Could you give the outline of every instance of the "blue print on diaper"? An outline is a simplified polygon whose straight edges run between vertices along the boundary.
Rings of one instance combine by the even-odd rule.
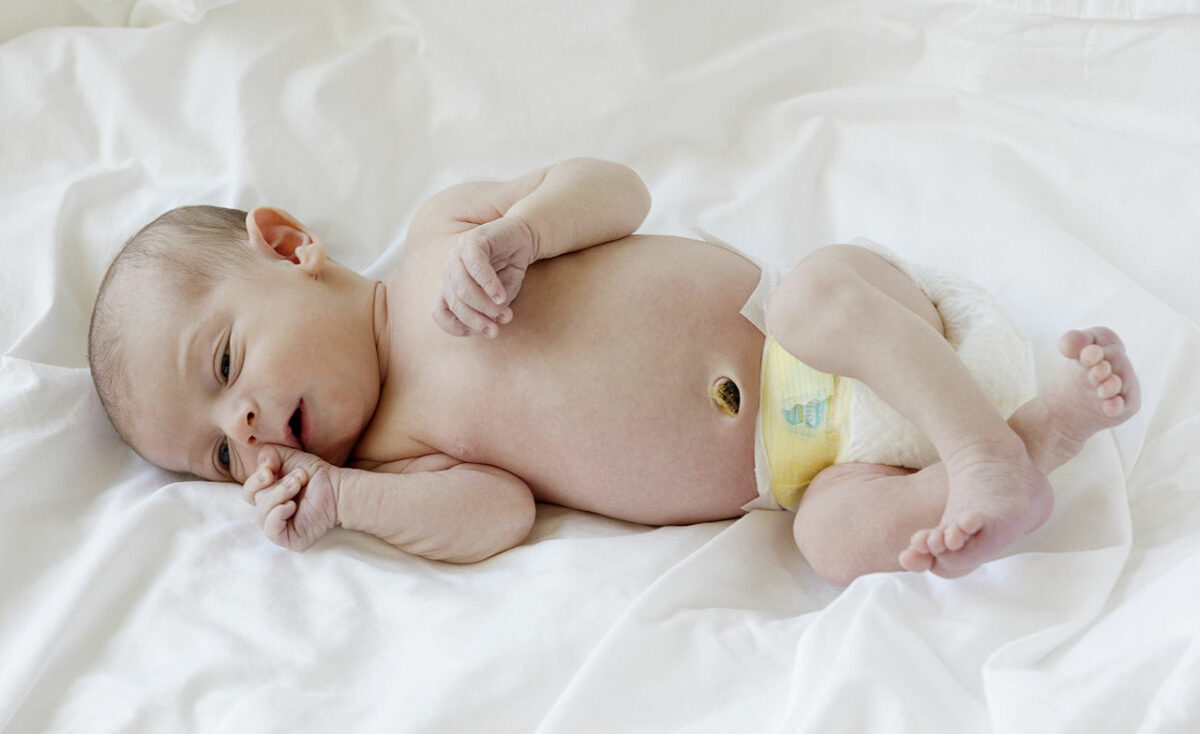
[[[828,398],[820,401],[813,400],[804,405],[796,404],[791,408],[782,410],[782,414],[785,421],[792,426],[797,426],[802,423],[813,429],[819,428],[825,420],[828,403]]]

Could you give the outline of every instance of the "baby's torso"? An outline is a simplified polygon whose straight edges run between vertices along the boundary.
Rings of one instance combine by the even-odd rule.
[[[763,335],[738,312],[758,282],[759,269],[736,253],[682,237],[636,236],[532,265],[513,305],[514,317],[496,339],[452,337],[441,330],[429,315],[441,286],[441,258],[447,247],[427,247],[410,256],[387,281],[390,345],[389,375],[375,416],[355,450],[356,458],[384,462],[435,453],[501,468],[525,479],[538,499],[636,521],[659,524],[692,522],[731,516],[756,494],[753,447]],[[721,410],[710,396],[712,385],[723,378],[734,381],[741,400],[736,416]]]

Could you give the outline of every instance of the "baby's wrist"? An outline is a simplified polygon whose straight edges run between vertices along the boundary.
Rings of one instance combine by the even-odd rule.
[[[510,211],[502,217],[522,233],[521,241],[526,243],[528,260],[530,264],[542,258],[540,252],[544,233],[546,228],[543,223],[519,213]]]
[[[335,487],[336,524],[342,528],[377,535],[384,529],[390,527],[393,520],[389,513],[389,499],[395,488],[395,482],[401,478],[398,474],[345,467],[334,468],[336,478]]]
[[[330,466],[329,470],[334,499],[334,508],[335,512],[334,523],[336,527],[344,527],[350,529],[355,529],[346,521],[354,517],[354,508],[349,506],[355,495],[352,487],[353,481],[349,475],[353,470],[343,467]]]

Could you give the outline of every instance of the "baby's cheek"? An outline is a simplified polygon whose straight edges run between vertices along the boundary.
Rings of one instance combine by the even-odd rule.
[[[272,457],[272,452],[267,450],[268,446],[238,446],[238,459],[235,463],[238,470],[234,471],[235,479],[243,483],[261,468],[268,467],[272,470],[276,470],[278,457]]]
[[[237,458],[233,463],[233,467],[231,473],[236,481],[243,484],[259,469],[261,465],[258,461],[258,453],[257,449],[248,449],[240,446],[236,448]]]

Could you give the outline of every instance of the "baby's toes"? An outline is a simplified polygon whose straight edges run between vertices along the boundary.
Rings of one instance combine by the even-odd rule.
[[[1082,349],[1093,342],[1090,336],[1081,331],[1076,330],[1072,330],[1065,333],[1060,339],[1059,348],[1062,355],[1069,359],[1078,359]]]
[[[931,555],[908,548],[899,555],[898,561],[902,568],[910,572],[919,573],[930,570],[933,566],[934,560]]]
[[[1106,378],[1097,388],[1097,395],[1101,398],[1107,399],[1116,396],[1121,390],[1123,384],[1121,378],[1114,374]]]
[[[1088,329],[1086,333],[1094,343],[1104,348],[1111,353],[1112,348],[1123,349],[1124,345],[1120,338],[1112,329],[1103,326],[1099,326]]]
[[[1112,365],[1109,361],[1105,359],[1090,367],[1087,371],[1088,381],[1092,387],[1097,387],[1113,373]]]
[[[923,554],[930,553],[928,542],[928,538],[931,531],[927,529],[922,529],[913,534],[910,540],[910,549]]]
[[[1140,405],[1140,388],[1137,376],[1128,357],[1124,352],[1110,353],[1107,360],[1112,364],[1113,374],[1121,380],[1121,388],[1117,397],[1124,397],[1123,406],[1124,412],[1131,414],[1136,412]]]
[[[945,553],[947,549],[945,539],[945,526],[940,525],[930,531],[927,537],[927,545],[931,554],[935,556]]]
[[[1089,344],[1079,351],[1078,360],[1086,367],[1091,367],[1100,363],[1104,358],[1105,354],[1103,348],[1095,344]]]
[[[1119,395],[1106,399],[1102,403],[1102,410],[1107,416],[1115,418],[1119,416],[1124,412],[1126,403],[1122,396]]]
[[[960,550],[964,545],[969,535],[962,530],[956,523],[951,523],[946,529],[944,535],[944,542],[947,550],[952,551]]]
[[[977,511],[971,510],[960,515],[957,521],[957,527],[968,537],[977,533],[982,529],[985,519],[983,514]]]

